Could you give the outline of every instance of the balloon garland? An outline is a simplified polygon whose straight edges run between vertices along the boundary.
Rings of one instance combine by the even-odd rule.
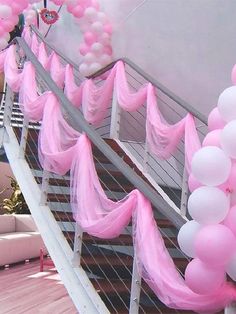
[[[99,2],[96,0],[50,0],[56,5],[66,5],[67,11],[72,14],[80,26],[83,36],[83,41],[79,47],[79,52],[83,57],[83,61],[80,65],[80,70],[82,75],[87,76],[97,71],[112,61],[112,53],[111,38],[113,30],[110,22],[105,13],[100,10]],[[18,21],[18,17],[24,10],[25,18],[25,25],[36,24],[36,14],[30,5],[42,1],[40,0],[23,0],[19,1],[5,0],[0,0],[0,50],[4,49],[8,44],[10,37],[9,33],[13,30]],[[56,22],[59,17],[50,13],[50,19],[46,17],[48,12],[42,11],[42,18],[49,24]]]
[[[73,15],[77,23],[79,23],[81,30],[83,34],[83,41],[79,47],[79,52],[83,57],[83,62],[81,63],[79,68],[82,75],[87,76],[97,71],[106,65],[112,62],[112,55],[111,36],[113,31],[112,26],[108,18],[105,13],[100,10],[99,2],[96,0],[51,0],[54,4],[59,5],[65,4],[67,8],[67,11]]]
[[[0,3],[0,50],[4,49],[7,46],[10,39],[10,32],[12,32],[19,21],[18,17],[23,10],[28,6],[28,0],[15,1],[9,0],[1,0]]]
[[[236,282],[236,159],[236,86],[231,86],[223,91],[219,97],[217,106],[211,111],[208,117],[208,126],[209,132],[204,139],[202,144],[202,148],[194,154],[191,167],[192,171],[190,174],[188,183],[191,194],[188,201],[188,211],[193,220],[189,221],[183,225],[178,234],[178,242],[181,249],[185,254],[193,259],[188,265],[185,272],[185,279],[188,286],[195,292],[201,294],[207,294],[221,288],[226,279],[226,273]],[[236,85],[236,64],[232,71],[232,82]]]

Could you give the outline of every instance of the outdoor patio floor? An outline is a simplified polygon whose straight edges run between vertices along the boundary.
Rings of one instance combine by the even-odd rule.
[[[50,270],[47,265],[44,272],[39,272],[39,260],[28,263],[14,266],[7,269],[0,270],[0,314],[36,314],[40,313],[47,314],[74,314],[78,313],[69,296],[57,272]]]

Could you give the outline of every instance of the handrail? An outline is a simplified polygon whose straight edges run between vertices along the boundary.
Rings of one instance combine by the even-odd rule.
[[[160,90],[179,105],[198,119],[206,125],[207,125],[207,120],[206,116],[205,116],[181,98],[175,94],[158,81],[148,74],[137,65],[129,59],[125,57],[124,57],[117,59],[98,71],[93,74],[86,77],[86,78],[90,79],[91,78],[93,79],[98,77],[106,72],[112,68],[119,61],[121,61],[128,65],[144,78],[154,86]],[[53,50],[56,50],[57,54],[68,63],[69,63],[78,71],[79,71],[79,67],[72,61],[61,53],[57,51],[57,49],[48,43],[48,42],[40,33],[35,26],[32,25],[31,28],[42,41],[49,47]]]
[[[56,95],[60,102],[63,109],[68,117],[67,122],[76,130],[78,130],[78,126],[86,133],[95,146],[99,148],[103,153],[132,184],[147,197],[156,208],[165,216],[179,229],[186,221],[183,217],[178,214],[162,197],[141,178],[123,161],[97,133],[92,126],[88,124],[78,109],[74,107],[71,103],[66,97],[63,92],[56,84],[45,70],[31,50],[23,38],[18,38],[15,38],[15,40],[18,44],[24,51],[27,57],[33,64],[36,70],[41,77],[46,83],[51,91]]]
[[[179,105],[198,119],[206,125],[207,125],[207,118],[201,113],[192,106],[175,94],[158,81],[148,74],[137,65],[129,59],[125,57],[123,57],[116,60],[109,64],[105,67],[99,70],[93,74],[87,77],[89,79],[93,79],[98,77],[106,72],[112,68],[119,61],[121,61],[128,65],[140,75],[144,78],[154,86],[160,90]]]
[[[75,70],[77,70],[79,73],[79,66],[70,59],[60,52],[52,45],[46,40],[45,39],[43,36],[34,25],[31,25],[30,27],[31,29],[41,40],[42,41],[48,46],[51,50],[56,51],[57,55],[61,57],[65,62],[66,60],[66,63],[71,64]]]

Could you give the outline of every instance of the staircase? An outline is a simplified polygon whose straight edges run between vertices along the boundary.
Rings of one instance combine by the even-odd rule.
[[[129,310],[130,294],[132,278],[133,256],[132,223],[130,223],[121,236],[110,240],[101,239],[91,236],[87,233],[83,233],[81,239],[82,243],[81,254],[81,266],[85,270],[95,289],[101,297],[110,313],[128,313]],[[58,223],[64,236],[73,251],[74,246],[74,240],[76,235],[75,225],[70,206],[69,183],[69,174],[64,177],[60,177],[50,174],[49,179],[49,184],[47,196],[47,202],[55,219]],[[107,194],[112,200],[117,201],[135,188],[133,184],[128,181],[119,170],[115,168],[99,149],[93,146],[93,154],[100,181]],[[173,257],[177,268],[183,274],[188,261],[187,259],[178,248],[176,237],[178,229],[155,208],[156,220],[158,226],[163,236],[166,245]],[[140,285],[141,291],[139,313],[191,313],[191,311],[178,311],[167,308],[160,302],[149,287],[143,281]],[[42,171],[37,156],[37,152],[38,128],[37,127],[28,130],[28,138],[25,153],[25,157],[39,186],[42,184]],[[108,139],[106,141],[111,148],[131,167],[141,176],[143,176],[130,159],[117,144],[114,140]],[[19,142],[20,141],[21,129],[15,126],[14,131]]]
[[[190,311],[175,310],[168,308],[159,300],[148,286],[142,281],[137,272],[133,249],[132,230],[132,221],[119,237],[109,240],[100,239],[83,232],[74,222],[70,205],[70,178],[68,172],[64,177],[43,171],[38,159],[37,147],[40,124],[26,120],[20,112],[17,102],[17,95],[13,95],[8,86],[5,100],[2,104],[3,117],[2,142],[12,168],[52,258],[72,299],[80,313],[117,313],[121,314],[126,313],[134,314],[139,313],[194,313]],[[132,158],[133,144],[145,150],[145,145],[133,137],[124,135],[119,139],[110,138],[107,128],[112,119],[109,115],[102,126],[95,130],[84,122],[79,113],[70,107],[66,114],[71,122],[87,133],[93,143],[93,157],[100,182],[107,196],[114,201],[120,200],[131,191],[137,187],[151,200],[157,225],[164,239],[166,245],[180,273],[183,274],[188,261],[178,247],[176,238],[179,226],[186,220],[176,208],[181,206],[181,188],[176,186],[169,186],[165,183],[159,184],[157,191],[153,173],[144,172],[137,157]],[[38,76],[47,88],[55,93],[60,100],[62,104],[69,105],[62,92],[53,83],[47,73],[42,72],[36,61],[22,39],[18,39],[18,43],[35,66]],[[145,162],[145,166],[153,167],[153,163]],[[138,120],[133,116],[128,118],[129,122],[133,119]],[[142,114],[142,119],[138,119],[140,124],[145,117]],[[170,204],[165,200],[170,199]]]

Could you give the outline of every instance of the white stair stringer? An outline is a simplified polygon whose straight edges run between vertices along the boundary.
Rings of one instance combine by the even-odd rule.
[[[36,224],[51,257],[60,275],[61,279],[80,314],[84,313],[89,314],[97,313],[102,314],[108,314],[109,311],[92,285],[86,273],[81,266],[76,267],[72,265],[73,253],[68,243],[64,237],[49,207],[45,205],[40,205],[41,192],[25,159],[19,157],[19,145],[11,126],[6,126],[0,130],[5,134],[1,134],[2,144],[4,148],[12,170],[19,185]]]

